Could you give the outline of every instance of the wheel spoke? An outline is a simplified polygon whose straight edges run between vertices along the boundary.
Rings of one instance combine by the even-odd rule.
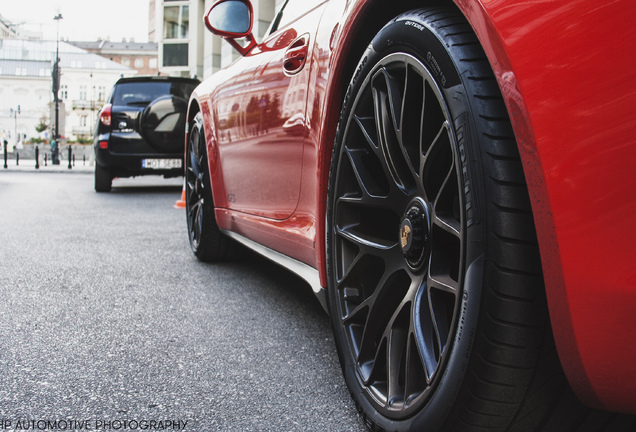
[[[392,319],[390,325],[387,337],[387,343],[388,345],[386,354],[387,372],[387,380],[388,386],[387,391],[388,399],[387,403],[389,408],[394,409],[401,406],[405,403],[406,396],[405,391],[405,380],[408,340],[409,338],[410,318],[413,301],[408,301],[403,303]]]
[[[416,305],[414,311],[414,329],[418,346],[420,357],[424,365],[424,377],[427,383],[431,383],[434,374],[437,369],[439,362],[438,340],[435,336],[435,328],[434,317],[430,309],[430,299],[426,285],[419,290],[416,299]]]
[[[386,185],[377,179],[377,169],[373,162],[369,157],[369,151],[365,149],[346,149],[346,155],[359,189],[355,190],[340,199],[348,199],[355,198],[362,204],[371,207],[381,207],[405,205],[409,200],[409,196],[401,189],[397,187],[394,183]]]
[[[378,131],[378,137],[383,156],[382,161],[394,184],[408,194],[412,193],[416,185],[415,172],[402,146],[401,119],[401,114],[403,110],[402,101],[402,92],[400,79],[391,75],[386,69],[382,69],[377,74],[372,83],[376,127]]]
[[[190,155],[190,163],[188,167],[188,168],[194,176],[194,177],[198,177],[201,171],[200,164],[200,162],[197,156],[191,150]]]
[[[198,243],[199,239],[200,239],[201,229],[199,222],[201,211],[200,212],[201,205],[200,201],[191,205],[188,209],[188,220],[189,222],[191,239]]]
[[[401,310],[406,301],[411,287],[414,283],[405,271],[398,271],[393,273],[385,274],[372,295],[366,302],[368,312],[362,336],[360,340],[358,355],[358,362],[365,367],[361,369],[369,373],[367,380],[372,379],[372,370],[381,375],[376,364],[378,361],[385,366],[384,361],[385,357],[379,352],[381,345],[377,342],[388,338],[397,315],[396,310]]]
[[[201,181],[204,171],[203,167],[205,151],[202,151],[204,143],[198,127],[193,127],[189,136],[186,157],[185,183],[186,191],[186,207],[188,226],[191,243],[195,249],[199,246],[202,236],[205,215],[203,209],[203,191],[204,183]]]
[[[203,223],[203,213],[202,209],[203,205],[203,201],[202,200],[197,204],[196,208],[195,225],[196,239],[198,242],[201,238]]]
[[[405,405],[408,406],[411,400],[416,399],[419,395],[430,383],[430,379],[426,373],[426,368],[423,362],[413,325],[411,321],[411,328],[408,336],[405,372],[405,382],[404,391]]]

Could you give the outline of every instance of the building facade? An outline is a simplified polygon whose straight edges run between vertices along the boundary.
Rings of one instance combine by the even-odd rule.
[[[196,76],[200,79],[205,79],[220,69],[228,65],[235,60],[238,54],[230,45],[219,37],[211,34],[206,28],[202,18],[216,0],[150,0],[150,8],[149,39],[158,43],[159,70],[162,74],[178,76]],[[284,0],[251,0],[255,18],[253,31],[257,38],[263,37],[275,15],[275,12]]]
[[[118,42],[113,42],[105,40],[99,40],[95,42],[68,42],[73,45],[89,52],[99,55],[129,68],[136,70],[138,75],[156,75],[159,73],[158,64],[158,47],[156,42],[135,42],[134,40]]]
[[[48,139],[54,127],[54,114],[51,72],[56,50],[56,42],[13,39],[0,39],[0,139],[6,139],[11,146],[20,146],[23,141],[34,137]],[[59,42],[59,51],[61,75],[60,84],[60,112],[59,132],[62,137],[71,140],[91,138],[97,113],[108,96],[113,85],[119,77],[136,75],[137,71],[64,42]],[[48,129],[40,133],[35,129],[42,123],[48,125]]]

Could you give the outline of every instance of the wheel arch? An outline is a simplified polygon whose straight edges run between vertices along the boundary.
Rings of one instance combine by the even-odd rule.
[[[210,121],[212,117],[209,100],[200,97],[195,90],[189,102],[186,120],[187,119],[185,139],[186,149],[189,136],[189,125],[200,112],[204,119],[203,123],[206,142],[207,158],[209,167],[210,183],[212,186],[212,197],[216,207],[226,205],[224,198],[222,179],[220,176],[221,168],[217,162],[217,149],[215,136],[214,123]],[[206,94],[204,90],[201,94]]]
[[[318,165],[317,211],[316,252],[321,285],[327,287],[325,223],[327,196],[331,158],[342,104],[348,85],[355,73],[360,58],[375,35],[388,21],[387,17],[395,17],[410,10],[425,6],[453,6],[452,0],[409,0],[402,2],[388,2],[381,0],[358,0],[347,4],[348,11],[344,14],[345,18],[333,32],[335,37],[331,45],[340,47],[332,53],[331,68],[325,91],[326,98],[323,102],[325,115],[322,122],[319,141],[320,147]]]
[[[328,181],[333,147],[341,106],[348,84],[355,73],[358,61],[375,34],[390,20],[385,17],[393,17],[412,9],[429,6],[456,6],[467,19],[476,34],[493,70],[507,108],[520,154],[530,197],[541,256],[551,322],[559,356],[567,378],[575,392],[586,404],[597,407],[602,406],[591,385],[583,364],[577,344],[565,288],[565,283],[551,206],[543,169],[530,118],[519,83],[506,49],[506,43],[493,17],[507,5],[497,4],[485,6],[481,0],[420,0],[404,2],[386,2],[378,0],[352,2],[355,13],[347,14],[347,18],[341,25],[336,46],[341,47],[333,53],[332,71],[327,84],[325,106],[333,107],[325,115],[320,136],[321,149],[318,164],[318,208],[317,253],[321,282],[324,287],[327,283],[326,265],[325,222]]]

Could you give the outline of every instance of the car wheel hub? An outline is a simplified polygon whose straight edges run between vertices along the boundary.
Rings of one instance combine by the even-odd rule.
[[[416,199],[407,209],[400,225],[400,243],[404,257],[410,267],[414,270],[419,270],[424,263],[429,235],[429,224],[428,207],[420,199]]]

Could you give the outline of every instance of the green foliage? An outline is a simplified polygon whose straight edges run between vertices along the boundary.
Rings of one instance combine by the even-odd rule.
[[[48,129],[49,126],[48,125],[46,122],[46,116],[45,118],[44,116],[40,118],[40,122],[35,126],[35,130],[39,133],[41,133]]]

